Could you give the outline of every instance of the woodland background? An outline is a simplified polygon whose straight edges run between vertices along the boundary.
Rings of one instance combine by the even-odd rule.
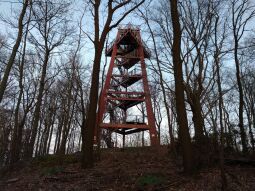
[[[169,145],[169,151],[183,159],[184,170],[188,172],[210,163],[210,159],[219,157],[224,172],[223,156],[238,153],[245,157],[254,154],[255,108],[255,67],[254,62],[255,40],[254,22],[255,16],[255,6],[252,0],[186,0],[181,2],[164,0],[157,1],[149,0],[104,1],[96,0],[75,1],[59,0],[24,0],[17,3],[11,16],[1,14],[0,55],[0,167],[11,165],[20,160],[51,154],[64,155],[83,151],[82,163],[85,168],[93,165],[93,139],[91,135],[95,121],[97,101],[107,70],[107,59],[104,55],[105,48],[114,40],[117,29],[120,24],[132,23],[140,26],[142,37],[151,51],[151,59],[146,61],[157,130],[161,145]],[[126,147],[148,146],[150,142],[147,134],[139,133],[126,138]],[[107,147],[107,141],[114,141],[116,147],[122,147],[120,139],[116,134],[104,131],[102,135],[102,147]],[[0,1],[1,7],[4,1]]]

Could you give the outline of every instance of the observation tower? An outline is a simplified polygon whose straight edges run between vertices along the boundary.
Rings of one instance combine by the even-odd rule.
[[[139,28],[130,24],[118,28],[117,37],[106,50],[106,55],[111,57],[109,67],[104,85],[99,100],[99,104],[97,120],[95,140],[99,138],[98,133],[102,129],[106,129],[123,135],[123,145],[125,141],[125,135],[127,135],[143,131],[149,131],[150,138],[152,146],[159,144],[155,123],[155,118],[153,112],[147,76],[145,59],[150,57],[150,53],[145,44],[142,40]]]

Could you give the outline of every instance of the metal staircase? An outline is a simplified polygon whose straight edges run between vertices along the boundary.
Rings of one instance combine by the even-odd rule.
[[[110,65],[108,71],[104,86],[100,97],[97,128],[109,129],[123,135],[125,140],[125,135],[147,130],[149,131],[152,146],[159,144],[155,124],[155,120],[153,112],[147,77],[146,66],[144,59],[150,57],[150,53],[141,38],[139,28],[129,24],[130,25],[123,26],[118,29],[118,33],[116,39],[114,40],[106,51],[106,55],[111,57]],[[133,107],[142,103],[145,102],[146,107],[147,121],[141,119],[138,115],[130,115],[128,111],[135,112]],[[96,133],[95,140],[101,139]],[[111,118],[107,122],[107,114]],[[139,90],[139,85],[143,88]],[[130,117],[135,116],[137,117]]]

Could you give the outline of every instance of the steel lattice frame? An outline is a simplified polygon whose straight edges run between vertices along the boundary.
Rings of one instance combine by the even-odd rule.
[[[100,139],[100,131],[102,128],[111,130],[124,135],[130,134],[146,130],[148,130],[150,135],[151,145],[158,145],[159,142],[155,124],[155,118],[153,112],[146,70],[145,58],[149,58],[150,54],[141,38],[140,29],[129,24],[129,25],[119,28],[116,39],[106,52],[106,56],[111,56],[110,64],[103,89],[100,96],[95,134],[95,142]],[[128,123],[126,113],[127,109],[132,107],[145,101],[148,123]],[[110,121],[110,123],[104,123],[104,115],[109,111],[108,106],[110,105],[112,109],[113,106],[122,109],[125,114],[124,121]],[[127,91],[127,89],[130,85],[137,83],[138,80],[142,80],[143,88],[143,92]],[[135,74],[131,75],[127,74],[123,74],[121,67],[126,71],[136,65],[140,65],[141,69],[141,74]],[[115,67],[118,67],[121,72],[119,75],[112,74]],[[118,77],[126,80],[123,82],[117,80]],[[125,87],[126,91],[120,90],[120,86]],[[112,115],[115,115],[113,109],[112,110]]]

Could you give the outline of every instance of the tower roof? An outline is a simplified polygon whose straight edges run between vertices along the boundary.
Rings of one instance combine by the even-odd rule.
[[[114,44],[117,43],[118,48],[121,46],[128,46],[133,48],[134,49],[139,48],[137,47],[142,46],[144,50],[144,54],[145,58],[149,58],[150,56],[150,52],[146,45],[142,40],[140,34],[140,29],[139,27],[134,25],[129,24],[127,25],[120,25],[118,29],[118,33],[117,38],[113,40],[113,41],[108,47],[106,51],[106,55],[109,56],[113,55],[112,54]]]

